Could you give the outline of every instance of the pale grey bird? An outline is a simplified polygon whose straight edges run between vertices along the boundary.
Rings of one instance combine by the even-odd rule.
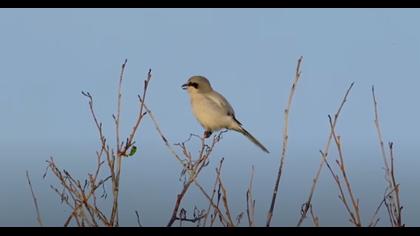
[[[246,136],[251,141],[258,146],[265,152],[269,153],[269,151],[254,137],[246,130],[242,126],[242,125],[235,117],[235,113],[232,107],[226,99],[219,93],[213,90],[208,79],[202,76],[193,76],[188,79],[187,83],[183,84],[182,88],[187,90],[189,94],[193,113],[199,122],[205,129],[204,136],[206,138],[210,137],[213,131],[216,131],[224,128],[236,131]]]

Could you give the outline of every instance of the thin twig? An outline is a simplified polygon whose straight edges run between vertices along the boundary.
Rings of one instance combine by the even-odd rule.
[[[180,194],[178,194],[176,200],[174,208],[172,212],[171,217],[167,225],[168,228],[175,222],[177,218],[177,214],[182,200],[188,190],[190,186],[195,180],[203,168],[208,165],[207,160],[213,150],[215,144],[219,142],[222,134],[227,131],[222,131],[218,133],[220,134],[214,136],[211,145],[207,146],[204,141],[204,137],[200,138],[202,141],[202,150],[206,150],[204,152],[200,152],[201,156],[198,159],[192,166],[192,167],[187,169],[189,174],[188,181],[184,185],[182,190]],[[181,145],[184,154],[188,155],[189,151],[187,150],[185,145]],[[164,139],[166,146],[171,150],[173,150],[169,144],[166,139]],[[157,125],[157,123],[155,123],[157,129],[160,131],[161,137],[164,137]],[[179,158],[179,160],[185,169],[185,165],[180,159]],[[145,109],[148,110],[146,106],[145,105]]]
[[[88,98],[89,100],[89,106],[91,113],[92,116],[98,131],[100,141],[101,145],[101,149],[100,153],[101,155],[103,150],[104,151],[106,155],[107,161],[108,166],[111,173],[113,183],[115,180],[114,163],[110,153],[109,147],[106,142],[107,141],[103,133],[102,127],[102,123],[98,121],[97,117],[94,110],[93,102],[93,98],[89,92],[86,92],[82,91],[82,94]]]
[[[337,185],[339,192],[339,198],[343,203],[347,212],[348,212],[352,220],[351,221],[351,222],[355,222],[355,218],[353,212],[352,212],[345,196],[343,188],[339,179],[339,177],[334,171],[330,165],[327,159],[326,160],[326,155],[320,151],[322,156],[324,157],[324,161],[333,178]]]
[[[91,205],[88,200],[93,196],[95,199],[95,190],[105,183],[110,177],[100,181],[91,188],[88,194],[85,194],[84,190],[81,186],[80,181],[76,180],[66,170],[60,171],[53,160],[52,156],[49,161],[47,161],[49,169],[50,169],[60,182],[60,185],[63,186],[63,190],[61,193],[57,188],[53,188],[57,194],[61,197],[62,201],[65,201],[67,205],[71,207],[72,211],[65,222],[63,226],[67,226],[73,218],[75,219],[77,224],[79,225],[83,222],[88,220],[83,213],[83,206],[88,211],[92,221],[93,222],[88,223],[95,226],[98,226],[95,219],[93,217],[94,213],[102,223],[107,226],[111,226],[108,220],[101,210],[96,207],[96,205]],[[65,195],[67,193],[72,200],[74,206],[72,206]]]
[[[320,227],[319,218],[320,217],[317,217],[313,209],[313,207],[311,204],[310,209],[310,214],[313,222],[316,227]]]
[[[222,213],[218,205],[216,205],[213,201],[213,193],[211,197],[206,193],[206,192],[199,182],[196,179],[194,182],[195,184],[205,196],[208,199],[209,203],[209,210],[208,208],[205,218],[204,216],[205,221],[209,213],[212,206],[215,210],[217,215],[218,213],[222,218],[223,219],[221,222],[223,226],[226,226],[229,222],[227,218]],[[217,182],[218,184],[218,180],[216,177]],[[226,224],[224,223],[225,221],[226,223]],[[205,227],[205,224],[204,225]]]
[[[372,86],[372,92],[374,107],[375,116],[375,120],[374,120],[377,132],[378,138],[380,144],[381,152],[383,159],[386,171],[386,178],[389,184],[389,187],[392,188],[392,184],[390,178],[389,180],[390,171],[386,153],[385,151],[384,144],[382,136],[382,132],[380,128],[379,117],[377,107],[377,102],[374,89],[374,86]]]
[[[240,225],[242,219],[244,214],[244,212],[240,212],[236,218],[236,226]]]
[[[139,211],[135,210],[136,217],[138,226],[141,227],[143,227],[140,221],[140,217],[138,212]]]
[[[397,222],[396,221],[398,227],[402,226],[402,217],[401,213],[402,207],[400,204],[399,187],[399,183],[398,185],[395,178],[394,169],[394,161],[393,148],[393,144],[391,141],[389,144],[390,155],[391,165],[391,173],[390,171],[391,176],[392,186],[394,187],[395,191],[395,207],[394,212],[396,216]]]
[[[251,176],[248,189],[246,193],[247,208],[246,210],[248,221],[248,223],[250,227],[254,227],[255,225],[254,215],[255,211],[255,201],[253,198],[252,194],[253,184],[253,180],[255,172],[255,169],[253,165],[252,167]]]
[[[199,184],[197,180],[196,179],[195,183],[197,186],[199,188],[209,201],[209,205],[207,211],[207,213],[204,219],[203,225],[205,228],[207,220],[207,219],[210,212],[212,206],[215,210],[215,215],[217,214],[221,214],[221,212],[218,206],[219,205],[214,204],[213,201],[214,196],[215,196],[217,184],[218,183],[218,179],[216,176],[215,181],[213,185],[211,198],[207,193],[206,193],[203,187]],[[218,169],[221,170],[224,158],[223,160],[223,158],[219,161],[219,165]],[[228,222],[226,218],[225,220],[227,222]],[[224,224],[223,221],[222,224]]]
[[[177,218],[178,209],[179,209],[181,202],[189,187],[192,183],[194,181],[190,180],[184,186],[181,192],[177,196],[175,206],[172,212],[172,215],[167,225],[167,227],[170,227],[174,223]]]
[[[217,218],[218,218],[221,223],[223,224],[223,215],[218,213],[215,208],[213,217],[212,217],[210,222],[210,226],[211,228],[214,224]],[[221,196],[222,196],[220,184],[218,185],[217,196],[217,204],[216,202],[217,210],[220,204]],[[218,178],[216,177],[217,182],[218,182]],[[227,224],[226,224],[227,226],[228,222],[226,219]]]
[[[120,148],[120,128],[119,130],[120,122],[121,106],[122,94],[121,89],[122,91],[122,83],[124,76],[124,72],[127,61],[127,58],[122,65],[122,66],[120,74],[120,78],[118,83],[117,104],[117,114],[115,119],[116,137],[117,156],[118,158],[121,154],[120,152],[119,154]]]
[[[391,224],[393,226],[399,227],[404,226],[401,219],[401,213],[402,207],[400,203],[399,190],[399,186],[395,179],[394,167],[393,144],[391,141],[389,144],[390,154],[390,158],[387,157],[382,136],[382,132],[380,126],[379,118],[378,105],[377,100],[375,94],[374,86],[372,86],[372,95],[374,108],[375,118],[374,122],[376,127],[377,135],[385,167],[385,178],[388,184],[388,189],[395,189],[394,193],[389,195],[390,201],[389,205],[385,202],[386,207],[387,207]],[[391,169],[389,166],[389,162],[391,162]]]
[[[332,133],[336,144],[339,155],[340,161],[336,161],[339,167],[344,180],[345,184],[346,187],[351,200],[353,208],[353,211],[350,210],[349,206],[346,205],[346,208],[350,214],[352,218],[352,221],[356,226],[361,227],[361,223],[359,209],[359,201],[355,199],[351,186],[349,179],[347,175],[345,167],[343,154],[341,141],[340,136],[337,136],[335,132],[335,127],[333,127],[332,119],[330,115],[328,116],[331,130]],[[347,204],[345,200],[345,197],[340,185],[338,176],[337,176],[333,174],[334,179],[336,179],[338,185],[339,185],[341,196],[342,199],[344,204]]]
[[[42,228],[43,224],[41,216],[39,209],[38,203],[34,193],[30,179],[29,173],[30,172],[26,171],[26,175],[31,192],[35,207],[37,215],[37,220],[40,226],[41,226]]]
[[[275,183],[270,206],[267,216],[266,226],[269,227],[271,223],[274,208],[278,190],[279,186],[280,179],[283,171],[284,159],[285,159],[288,141],[288,122],[289,112],[291,108],[292,100],[296,89],[297,83],[300,78],[301,72],[300,68],[303,58],[304,57],[300,57],[298,60],[295,77],[293,81],[288,100],[287,106],[285,110],[284,111],[284,124],[283,135],[282,150],[280,160],[280,165],[278,171],[277,177]]]
[[[320,164],[317,171],[312,183],[311,189],[307,200],[304,204],[303,206],[303,210],[301,211],[301,215],[297,224],[298,228],[303,222],[303,221],[306,217],[312,202],[313,195],[315,191],[318,180],[325,161],[327,158],[330,145],[333,138],[333,134],[330,131],[329,136],[326,145],[325,144],[324,149],[322,152],[323,154],[321,155]],[[345,94],[337,111],[334,116],[333,127],[335,128],[339,115],[341,111],[354,84],[354,82],[352,82]]]
[[[379,219],[378,217],[375,221],[375,218],[378,214],[380,209],[384,203],[385,203],[387,198],[400,186],[398,185],[397,184],[396,188],[392,189],[391,191],[387,193],[385,192],[383,199],[381,201],[375,211],[372,217],[368,226],[370,227],[374,226],[378,223]]]
[[[183,162],[182,160],[175,151],[173,147],[169,144],[168,140],[163,133],[160,128],[159,124],[151,111],[144,102],[144,108],[149,115],[149,116],[152,120],[154,124],[156,129],[161,137],[164,143],[169,150],[178,161],[182,164],[183,164]]]
[[[198,221],[199,221],[205,217],[205,215],[201,215],[201,216],[193,218],[184,218],[176,217],[176,220],[184,221],[194,223]]]
[[[227,191],[223,184],[220,174],[221,174],[221,172],[220,170],[216,170],[217,174],[217,176],[223,195],[222,194],[222,199],[226,213],[227,219],[228,217],[229,222],[228,226],[235,226],[235,224],[233,222],[230,212],[228,202]]]
[[[119,226],[118,203],[119,188],[122,164],[122,157],[134,155],[135,151],[133,144],[135,143],[134,138],[136,131],[139,129],[141,120],[147,113],[143,112],[143,106],[142,101],[145,100],[148,84],[151,78],[151,69],[146,80],[142,97],[139,96],[139,113],[130,133],[125,142],[121,142],[120,131],[121,122],[122,92],[122,85],[124,77],[124,73],[127,60],[125,60],[121,67],[121,71],[118,83],[117,98],[117,112],[113,116],[115,124],[116,148],[110,148],[103,132],[102,123],[98,120],[94,110],[93,102],[93,98],[89,92],[82,91],[82,94],[88,98],[90,111],[99,134],[101,149],[96,152],[97,162],[96,168],[93,173],[88,173],[87,178],[82,181],[74,179],[69,172],[65,170],[60,170],[54,162],[53,158],[47,162],[48,164],[47,170],[51,169],[54,175],[58,180],[62,187],[62,191],[52,186],[51,187],[60,197],[62,202],[65,202],[71,208],[71,212],[65,221],[64,226],[68,226],[73,219],[78,226],[100,226],[101,223],[106,226]],[[100,197],[106,198],[105,184],[107,180],[111,180],[113,196],[111,213],[109,218],[98,208],[97,201],[96,190],[101,187],[105,190]],[[105,155],[109,173],[106,178],[99,180],[98,177],[101,172],[104,162],[103,157]],[[130,154],[126,153],[131,148]],[[116,164],[116,158],[118,159]]]
[[[118,208],[119,190],[119,186],[122,164],[122,155],[121,151],[120,136],[120,129],[119,131],[120,121],[121,105],[122,95],[121,93],[123,77],[125,68],[127,62],[127,58],[123,64],[121,69],[120,78],[118,85],[118,94],[117,101],[118,99],[117,108],[117,115],[115,120],[116,132],[116,139],[117,155],[116,153],[117,161],[117,167],[116,172],[115,181],[113,181],[113,196],[114,198],[110,222],[113,225],[119,226]]]

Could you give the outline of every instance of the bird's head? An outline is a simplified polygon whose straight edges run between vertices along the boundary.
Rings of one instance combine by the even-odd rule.
[[[203,76],[193,76],[188,79],[187,83],[183,84],[182,87],[184,90],[187,89],[189,93],[204,93],[212,91],[212,88],[208,79]]]

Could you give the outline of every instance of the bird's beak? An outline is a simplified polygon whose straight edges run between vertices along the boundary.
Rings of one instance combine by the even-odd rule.
[[[184,90],[188,88],[189,85],[187,84],[183,84],[182,86],[182,90],[183,88]]]

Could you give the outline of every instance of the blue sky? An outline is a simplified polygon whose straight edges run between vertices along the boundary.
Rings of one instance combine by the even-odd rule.
[[[341,135],[349,174],[361,202],[364,222],[368,222],[384,192],[383,165],[375,132],[371,87],[375,84],[384,139],[395,142],[397,177],[401,183],[401,193],[407,225],[416,225],[420,206],[418,202],[418,135],[420,114],[417,108],[419,99],[420,31],[417,26],[420,16],[418,9],[0,9],[0,69],[0,104],[2,115],[0,142],[1,157],[0,199],[10,199],[0,202],[0,225],[36,225],[34,209],[25,177],[25,170],[30,170],[46,225],[62,225],[67,211],[49,187],[54,178],[41,179],[47,160],[52,155],[62,168],[68,169],[81,178],[95,166],[95,151],[99,148],[96,131],[88,109],[87,101],[79,92],[88,90],[94,97],[97,114],[103,123],[106,135],[112,137],[114,130],[112,116],[116,109],[116,89],[121,63],[127,58],[122,119],[122,132],[127,135],[136,116],[137,95],[141,91],[149,67],[153,74],[147,99],[149,105],[171,143],[183,141],[192,133],[201,134],[203,130],[190,111],[189,98],[180,86],[192,75],[200,74],[208,77],[214,88],[225,96],[235,108],[237,119],[272,152],[266,155],[238,133],[228,132],[215,151],[211,165],[199,179],[211,186],[217,161],[225,156],[223,179],[230,189],[233,209],[236,214],[245,209],[245,194],[252,164],[256,170],[254,189],[257,207],[256,217],[259,225],[263,224],[270,200],[280,155],[283,114],[298,58],[303,55],[302,75],[293,102],[289,124],[289,146],[273,225],[296,225],[301,204],[305,201],[319,161],[319,151],[325,144],[329,130],[327,115],[334,112],[351,81],[355,84],[337,127],[337,132]],[[178,180],[180,166],[164,146],[150,119],[146,118],[136,138],[139,150],[135,157],[125,161],[122,183],[121,212],[123,225],[136,225],[134,210],[141,211],[143,225],[157,226],[166,224],[181,184]],[[313,203],[322,225],[348,225],[348,217],[337,197],[337,189],[325,169]],[[186,201],[207,207],[206,201],[196,190],[192,190]],[[191,143],[191,149],[197,149],[197,143]],[[387,225],[384,217],[380,222]]]

